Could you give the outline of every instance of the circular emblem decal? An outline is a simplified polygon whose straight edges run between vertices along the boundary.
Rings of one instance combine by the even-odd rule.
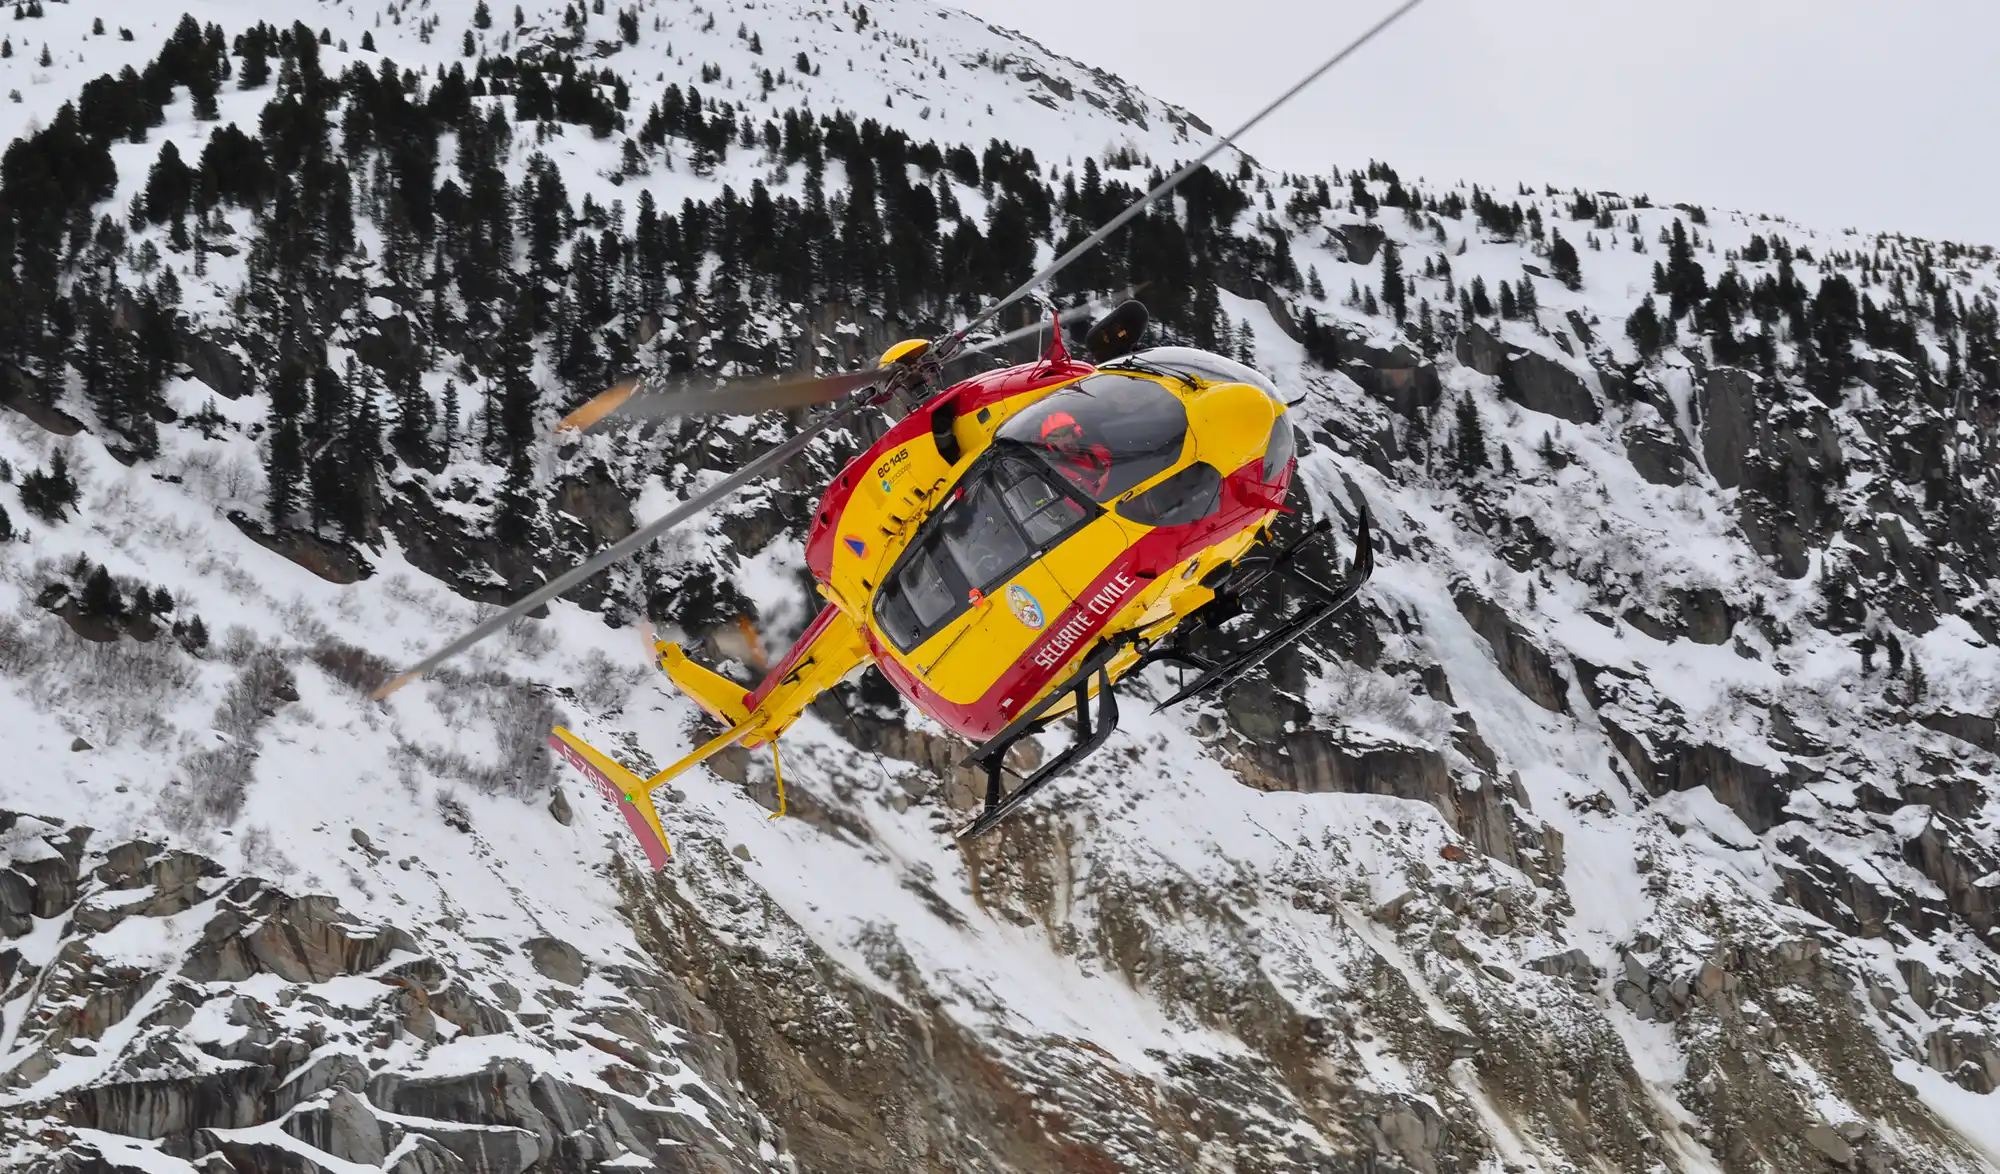
[[[1019,585],[1011,585],[1007,591],[1007,600],[1010,610],[1021,623],[1031,629],[1040,630],[1045,622],[1045,616],[1037,600],[1024,588]]]

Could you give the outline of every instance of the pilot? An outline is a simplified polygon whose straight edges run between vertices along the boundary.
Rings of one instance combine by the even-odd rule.
[[[1064,471],[1082,488],[1094,497],[1101,496],[1111,473],[1112,453],[1105,445],[1087,442],[1080,424],[1071,413],[1058,410],[1042,422],[1040,436],[1043,444],[1067,466]]]

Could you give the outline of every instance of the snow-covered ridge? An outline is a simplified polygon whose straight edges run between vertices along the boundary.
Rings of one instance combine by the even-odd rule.
[[[159,456],[131,463],[72,378],[49,413],[0,413],[14,541],[0,550],[0,666],[12,754],[0,972],[11,1159],[32,1169],[54,1150],[177,1172],[211,1152],[245,1170],[285,1154],[329,1168],[449,1169],[469,1152],[506,1169],[614,1168],[703,1144],[723,1169],[1433,1169],[1964,1169],[1995,1164],[1994,768],[2000,659],[1994,627],[1994,395],[1964,324],[1996,284],[1992,255],[1894,238],[1834,236],[1716,210],[1576,206],[1576,193],[1489,193],[1524,216],[1511,240],[1467,212],[1360,208],[1346,174],[1318,189],[1251,169],[1235,235],[1284,245],[1297,276],[1241,265],[1208,290],[1234,344],[1307,400],[1303,486],[1322,513],[1369,502],[1385,546],[1363,609],[1323,645],[1199,714],[1128,717],[1117,742],[1019,827],[961,858],[938,833],[971,798],[952,744],[864,688],[786,736],[793,819],[768,823],[769,762],[726,759],[673,796],[674,873],[650,883],[620,863],[622,822],[556,772],[537,735],[554,715],[637,762],[678,756],[700,717],[648,675],[635,627],[568,603],[381,708],[356,687],[474,619],[481,608],[418,569],[449,561],[412,540],[485,535],[505,475],[464,442],[441,472],[401,466],[387,481],[442,521],[340,551],[266,547],[271,375],[239,341],[254,393],[235,399],[181,368],[166,383]],[[614,4],[575,34],[560,5],[492,5],[487,30],[459,0],[379,8],[209,2],[188,11],[235,34],[260,19],[327,29],[326,70],[389,58],[429,79],[475,52],[560,43],[627,80],[634,125],[672,82],[767,119],[797,104],[879,120],[946,148],[1003,139],[1083,185],[1084,160],[1129,185],[1203,145],[1199,123],[961,15],[929,6],[639,5],[628,46]],[[1711,287],[1732,265],[1749,291],[1789,270],[1808,298],[1838,272],[1881,308],[1930,278],[1952,309],[1913,326],[1920,362],[1856,339],[1856,381],[1813,395],[1788,310],[1770,326],[1772,378],[1691,334],[1645,365],[1627,326],[1679,224]],[[611,613],[710,576],[750,604],[769,640],[804,621],[793,520],[835,450],[679,535],[588,602]],[[767,421],[535,455],[554,543],[655,515],[777,429]],[[9,135],[43,124],[94,75],[151,60],[179,16],[48,3],[42,18],[0,22]],[[754,183],[803,199],[804,175],[747,149],[700,176],[680,140],[624,175],[622,143],[569,123],[554,135],[515,125],[509,183],[543,150],[576,204],[678,207]],[[83,1115],[116,1086],[289,1063],[291,1039],[353,1063],[352,1079],[204,1122]],[[199,275],[164,223],[134,229],[114,265],[130,289],[175,271],[193,333],[235,329],[259,216],[231,208]],[[401,949],[332,974],[188,970],[227,905],[247,938],[336,923]],[[144,143],[116,143],[118,221],[167,141],[192,162],[217,126],[252,128],[273,92],[224,83],[212,123],[182,93]],[[382,271],[386,235],[361,215],[353,315],[327,331],[335,370],[425,314]],[[77,556],[172,600],[153,640],[50,610],[91,590]],[[488,410],[470,362],[443,352],[421,384],[468,438]],[[569,1090],[518,1105],[403,1103],[398,1088],[486,1080]],[[81,492],[68,521],[35,517],[20,484],[63,451]],[[1363,172],[1364,204],[1402,188],[1445,206],[1474,192]],[[1407,324],[1398,330],[1384,295],[1382,242],[1398,244]],[[514,573],[474,548],[454,586],[493,590]],[[1476,281],[1495,304],[1533,289],[1531,315],[1459,314]],[[447,1015],[470,991],[502,1027],[474,1036]],[[870,342],[886,323],[833,311],[825,336]],[[1554,233],[1576,249],[1581,289],[1555,279]],[[364,1113],[389,1124],[378,1155],[345,1130]],[[979,184],[945,183],[975,221],[990,207]],[[541,339],[536,371],[555,399],[554,339]],[[756,327],[787,343],[789,310]]]

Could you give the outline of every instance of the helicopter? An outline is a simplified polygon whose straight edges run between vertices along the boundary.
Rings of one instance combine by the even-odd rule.
[[[1324,624],[1354,599],[1374,569],[1369,514],[1361,505],[1346,573],[1332,585],[1301,569],[1300,556],[1333,532],[1326,518],[1279,544],[1273,534],[1296,472],[1296,437],[1278,386],[1246,363],[1186,346],[1141,346],[1150,318],[1142,302],[1128,298],[1090,325],[1078,357],[1064,338],[1064,314],[976,343],[972,336],[1140,213],[1265,117],[1421,2],[1408,0],[1293,87],[1012,292],[946,336],[894,343],[872,368],[813,378],[727,380],[705,388],[650,375],[624,381],[567,415],[558,432],[700,415],[832,407],[712,486],[494,615],[373,692],[378,700],[603,569],[635,555],[661,533],[792,461],[816,438],[877,409],[894,409],[888,429],[831,480],[810,522],[804,558],[824,605],[791,647],[750,690],[690,658],[676,642],[654,641],[657,667],[724,729],[647,779],[558,726],[548,742],[623,815],[655,870],[672,856],[654,796],[669,781],[731,747],[771,747],[781,815],[786,807],[776,742],[816,698],[871,665],[914,707],[975,746],[963,761],[986,775],[983,809],[955,833],[960,842],[989,833],[1047,784],[1102,747],[1119,723],[1119,684],[1153,663],[1172,663],[1195,674],[1156,708],[1220,692]],[[1232,655],[1215,659],[1198,646],[1202,635],[1242,612],[1245,595],[1276,575],[1305,602]],[[951,381],[945,367],[1045,329],[1049,340],[1036,360]],[[1006,787],[1008,751],[1067,718],[1072,742]]]

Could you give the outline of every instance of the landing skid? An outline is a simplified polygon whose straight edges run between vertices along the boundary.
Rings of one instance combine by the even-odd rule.
[[[1130,672],[1160,661],[1195,669],[1198,677],[1156,707],[1155,713],[1193,698],[1213,694],[1245,677],[1284,649],[1298,642],[1351,602],[1374,570],[1370,519],[1364,505],[1357,528],[1354,560],[1338,589],[1326,585],[1294,566],[1301,552],[1331,535],[1331,524],[1323,520],[1271,554],[1242,560],[1211,601],[1188,615],[1169,642],[1144,650]],[[1139,642],[1136,630],[1113,637],[1094,648],[1068,678],[963,759],[962,765],[981,765],[987,777],[984,809],[955,836],[960,842],[981,836],[1016,812],[1038,790],[1102,746],[1116,728],[1120,709],[1108,666],[1120,652]],[[1309,600],[1305,607],[1232,658],[1216,662],[1192,648],[1192,635],[1240,612],[1242,595],[1274,573],[1303,590]],[[1005,755],[1016,743],[1051,726],[1048,710],[1073,697],[1074,741],[1008,792],[1002,789]],[[1090,692],[1093,676],[1097,687],[1097,715],[1092,721]]]

